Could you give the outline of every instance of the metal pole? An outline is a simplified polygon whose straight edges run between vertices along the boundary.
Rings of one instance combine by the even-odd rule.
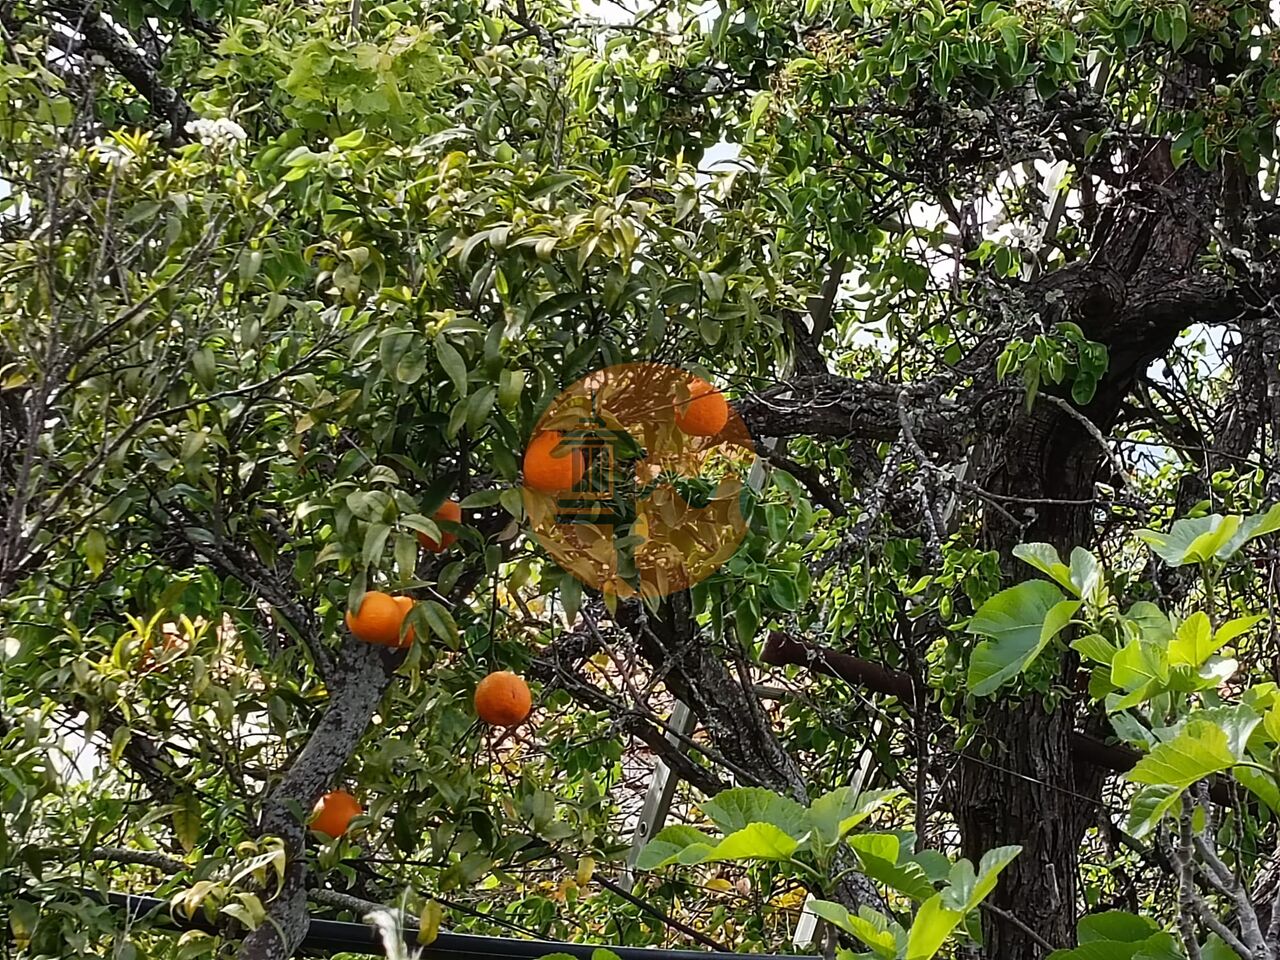
[[[583,960],[591,960],[595,951],[606,948],[622,960],[743,960],[744,954],[707,951],[684,951],[653,948],[582,944],[555,941],[527,940],[441,932],[432,944],[420,948],[420,960],[533,960],[552,954],[565,954]],[[348,952],[383,957],[384,951],[378,932],[367,924],[312,918],[300,952],[315,954]],[[156,925],[158,933],[169,925],[177,931],[196,929],[215,932],[199,910],[192,920],[171,914],[168,901],[159,898],[111,892],[104,899],[110,906],[127,911],[132,922],[145,918]],[[417,924],[407,924],[401,932],[411,946],[417,935]],[[754,955],[757,960],[804,960],[800,957],[784,955]],[[84,894],[101,901],[102,896],[87,889]]]
[[[678,779],[662,760],[657,761],[640,816],[635,828],[625,867],[621,876],[621,884],[629,889],[634,883],[634,870],[641,850],[664,825],[673,799]],[[693,727],[695,718],[687,705],[677,700],[669,722],[668,741],[678,746],[681,736],[687,736]]]

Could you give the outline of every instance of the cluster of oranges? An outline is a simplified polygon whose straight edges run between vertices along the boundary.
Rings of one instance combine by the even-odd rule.
[[[573,489],[581,479],[584,471],[583,459],[580,450],[571,449],[566,452],[556,452],[564,436],[557,430],[545,430],[534,437],[526,449],[523,465],[524,486],[540,493],[550,494]],[[729,414],[728,402],[721,392],[702,378],[696,378],[688,384],[689,398],[675,404],[675,424],[687,436],[713,437],[721,433],[728,422]]]
[[[346,624],[352,635],[364,642],[398,648],[410,647],[414,640],[414,630],[404,625],[415,604],[413,598],[371,591],[365,593],[357,610],[346,612]],[[523,464],[523,485],[544,494],[572,489],[581,479],[584,467],[580,451],[556,452],[563,438],[559,431],[547,430],[536,435],[526,448]],[[495,671],[484,677],[476,687],[473,704],[480,719],[491,726],[511,728],[526,721],[532,709],[531,691],[524,679],[509,671]],[[689,383],[689,399],[676,404],[675,423],[687,436],[714,437],[726,427],[729,413],[727,401],[711,384],[699,378]],[[345,834],[352,820],[364,812],[358,800],[344,789],[326,793],[316,805],[310,827],[333,838]],[[432,553],[443,553],[457,540],[455,534],[442,530],[438,541],[422,532],[417,536],[423,548]],[[461,504],[449,499],[433,516],[433,520],[460,524],[462,516]]]
[[[369,591],[364,594],[357,610],[348,610],[345,620],[352,635],[363,642],[395,648],[406,648],[414,642],[414,629],[404,623],[414,607],[414,599],[403,595],[394,596],[380,591]],[[531,690],[522,678],[508,671],[496,671],[485,677],[477,686],[474,697],[475,708],[480,719],[492,726],[512,727],[524,722],[532,710]],[[312,829],[336,838],[346,833],[352,820],[364,812],[358,800],[345,790],[336,790],[325,794],[316,805],[310,824]],[[456,534],[442,530],[438,541],[423,532],[418,535],[422,547],[431,553],[442,553],[456,541]],[[433,520],[460,523],[462,518],[461,504],[450,499],[433,516]]]

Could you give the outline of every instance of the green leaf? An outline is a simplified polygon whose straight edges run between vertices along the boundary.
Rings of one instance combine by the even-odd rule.
[[[1186,156],[1195,142],[1196,130],[1184,130],[1174,141],[1170,149],[1170,157],[1175,170],[1179,168],[1185,163]]]
[[[1147,939],[1159,930],[1155,922],[1149,918],[1122,911],[1114,910],[1087,915],[1080,920],[1077,926],[1078,939],[1081,944],[1103,940],[1125,942],[1139,942]]]
[[[207,390],[212,390],[216,382],[216,363],[212,350],[207,347],[202,347],[193,353],[192,362],[196,379],[200,386]]]
[[[920,864],[931,881],[937,883],[948,879],[953,864],[941,851],[925,849],[915,852],[909,859]]]
[[[1237,761],[1245,759],[1248,741],[1254,730],[1262,721],[1261,715],[1245,704],[1228,705],[1197,710],[1188,717],[1187,722],[1205,721],[1220,727],[1227,736],[1228,749]]]
[[[107,550],[105,537],[101,529],[97,527],[91,527],[82,539],[80,547],[91,574],[95,578],[101,576],[105,568]]]
[[[199,802],[194,796],[187,794],[180,799],[173,813],[173,819],[175,835],[185,851],[189,853],[194,849],[198,841],[202,825],[201,812]]]
[[[994,638],[980,642],[971,655],[967,685],[975,696],[988,696],[1023,670],[1042,649],[1042,629],[1050,610],[1064,599],[1060,590],[1046,581],[1032,580],[1002,591],[981,606],[966,628],[967,632]]]
[[[809,817],[804,807],[796,801],[760,787],[739,787],[723,791],[702,803],[700,809],[725,835],[740,830],[753,823],[767,823],[798,839],[809,831]]]
[[[498,403],[502,409],[509,412],[517,407],[524,387],[526,375],[525,371],[504,369],[500,376],[498,391]]]
[[[734,626],[739,642],[745,645],[752,643],[759,627],[760,619],[760,612],[754,593],[749,590],[740,592],[734,608]]]
[[[1049,543],[1019,543],[1014,549],[1014,556],[1049,576],[1077,596],[1081,594],[1071,578],[1071,571],[1057,554],[1057,550]]]
[[[799,591],[795,581],[791,577],[781,573],[774,573],[769,580],[768,590],[770,598],[778,609],[786,611],[794,611],[799,608],[800,600]]]
[[[691,846],[702,845],[710,849],[713,841],[707,834],[693,827],[682,824],[674,824],[664,828],[641,850],[636,863],[637,868],[644,871],[653,870],[674,862],[681,851]]]
[[[474,435],[478,433],[493,408],[497,393],[496,389],[491,385],[486,385],[470,395],[467,401],[466,410],[466,425],[469,432]]]
[[[1246,542],[1276,531],[1280,529],[1280,503],[1276,503],[1264,514],[1257,514],[1249,516],[1243,520],[1234,538],[1225,545],[1222,554],[1223,558],[1229,557]]]
[[[1252,767],[1238,766],[1231,771],[1234,778],[1270,808],[1274,813],[1280,813],[1280,788],[1277,784],[1275,777],[1268,773]]]
[[[431,630],[452,649],[457,649],[461,646],[457,624],[449,611],[441,604],[434,600],[425,600],[420,603],[427,623]]]
[[[778,827],[770,823],[751,823],[725,837],[705,858],[705,862],[755,860],[781,861],[789,859],[798,850],[799,842]]]
[[[1180,733],[1172,740],[1159,744],[1130,770],[1126,777],[1129,782],[1160,786],[1172,786],[1180,790],[1205,777],[1233,766],[1237,761],[1230,748],[1226,732],[1217,724],[1204,720],[1192,720],[1185,724]]]
[[[581,605],[582,595],[582,584],[573,576],[566,572],[560,580],[560,595],[566,618],[571,624],[575,621]]]
[[[365,137],[365,130],[362,128],[358,128],[334,139],[332,143],[333,147],[342,150],[352,149],[361,145]]]
[[[914,861],[898,861],[898,838],[891,834],[860,834],[851,838],[850,843],[857,853],[865,875],[916,901],[926,901],[937,892],[923,867]]]
[[[808,909],[816,915],[855,937],[867,946],[876,957],[891,960],[898,955],[899,942],[898,927],[881,914],[866,906],[860,907],[858,914],[851,914],[843,905],[828,901],[815,899],[808,904]]]
[[[1013,861],[1021,851],[1021,846],[1004,846],[995,848],[985,853],[980,862],[976,874],[970,861],[966,859],[959,860],[951,870],[949,887],[943,894],[943,905],[966,914],[977,907],[995,888],[999,875],[1007,865]]]
[[[397,574],[401,581],[412,580],[415,574],[419,553],[419,546],[416,537],[406,533],[399,533],[396,538],[394,548],[394,554]]]
[[[361,565],[354,572],[348,591],[348,598],[347,605],[350,612],[357,615],[367,589],[367,580],[368,572],[367,567]]]
[[[367,528],[362,550],[362,564],[377,568],[391,530],[390,524],[382,523],[371,523]]]
[[[462,509],[469,510],[493,506],[500,502],[502,490],[497,488],[489,488],[472,493],[463,499],[460,504]]]
[[[1150,683],[1164,683],[1169,677],[1167,655],[1162,646],[1143,637],[1136,637],[1116,653],[1111,662],[1111,679],[1113,684],[1131,692]]]
[[[1137,625],[1142,634],[1149,640],[1163,644],[1172,642],[1174,635],[1173,627],[1168,618],[1160,608],[1150,602],[1140,601],[1131,606],[1125,615],[1127,619]]]
[[[1185,956],[1179,943],[1170,932],[1160,931],[1139,944],[1139,948],[1134,955],[1134,960],[1184,960]]]
[[[1154,745],[1155,741],[1151,732],[1131,714],[1123,711],[1113,713],[1109,718],[1112,726],[1118,737],[1146,752]]]
[[[1069,589],[1078,596],[1091,599],[1104,585],[1104,569],[1092,553],[1079,547],[1072,550],[1070,561],[1070,577],[1072,585]]]
[[[1072,949],[1055,950],[1047,955],[1046,960],[1132,960],[1140,944],[1117,941],[1095,941]]]
[[[1212,162],[1209,139],[1202,135],[1197,137],[1193,144],[1192,153],[1197,163],[1203,170],[1207,171],[1211,169]]]
[[[1030,658],[1032,660],[1066,627],[1080,607],[1082,602],[1078,600],[1063,600],[1053,606],[1046,615],[1042,628],[1038,646]]]
[[[467,370],[465,362],[459,352],[446,338],[444,334],[440,333],[436,336],[434,344],[437,357],[443,369],[453,383],[459,397],[465,397],[467,393]]]
[[[1264,715],[1264,728],[1267,735],[1271,741],[1280,743],[1280,702],[1275,702],[1269,707]]]
[[[910,930],[903,960],[931,960],[963,917],[963,913],[944,907],[940,893],[926,901],[919,909]]]
[[[1149,834],[1179,799],[1182,790],[1172,785],[1152,785],[1141,788],[1132,798],[1127,826],[1128,831],[1136,838],[1141,838]]]
[[[1174,665],[1184,665],[1197,668],[1223,645],[1215,638],[1210,620],[1205,613],[1197,611],[1179,624],[1174,640],[1169,646],[1168,655],[1169,662]]]
[[[1116,647],[1099,634],[1090,634],[1072,641],[1070,646],[1084,657],[1090,660],[1107,665],[1111,664],[1117,651]]]
[[[1214,636],[1214,652],[1233,640],[1247,632],[1254,626],[1266,618],[1266,614],[1255,615],[1238,617],[1228,621],[1220,626]]]
[[[866,791],[860,794],[850,786],[843,786],[820,796],[812,802],[808,811],[808,820],[815,836],[822,843],[829,846],[835,843],[882,805],[904,792],[900,788]]]
[[[1152,550],[1167,563],[1174,566],[1206,562],[1212,558],[1227,559],[1243,542],[1237,534],[1241,527],[1241,517],[1211,514],[1203,517],[1187,518],[1176,521],[1167,533],[1145,529],[1137,531],[1137,535],[1151,546]],[[1259,518],[1256,528],[1261,530],[1264,518]]]
[[[529,185],[525,192],[530,199],[536,199],[559,191],[571,184],[578,182],[582,178],[576,174],[563,172],[545,174]]]
[[[1201,948],[1201,960],[1238,960],[1238,954],[1224,941],[1216,934],[1211,934]]]

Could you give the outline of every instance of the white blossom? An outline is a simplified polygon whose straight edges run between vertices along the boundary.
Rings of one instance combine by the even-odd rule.
[[[188,122],[185,126],[186,132],[194,137],[206,147],[217,148],[228,146],[244,141],[247,137],[245,130],[236,122],[226,118],[220,118],[211,120],[202,118]]]

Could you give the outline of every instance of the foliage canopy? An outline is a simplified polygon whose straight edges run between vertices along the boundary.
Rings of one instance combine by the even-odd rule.
[[[1274,598],[1280,414],[1275,123],[1280,97],[1275,13],[1261,0],[725,0],[710,6],[675,0],[624,15],[547,0],[299,3],[294,0],[16,0],[0,8],[0,611],[2,618],[0,888],[23,956],[292,956],[313,911],[352,916],[381,903],[448,927],[642,945],[683,939],[779,953],[809,892],[834,951],[909,960],[979,949],[988,958],[1275,958],[1279,936]],[[589,371],[639,359],[678,365],[721,386],[762,449],[741,549],[704,583],[650,605],[582,589],[529,538],[520,491],[521,451],[554,395]],[[346,610],[372,588],[413,595],[414,644],[404,653],[360,645],[342,627]],[[534,681],[535,723],[511,732],[480,730],[469,705],[477,681],[502,668]],[[201,910],[219,931],[174,937],[116,917],[93,894],[156,889],[189,918]],[[622,870],[644,781],[658,758],[676,774],[679,817]],[[349,788],[366,808],[350,835],[322,843],[303,826],[316,797]],[[687,737],[668,724],[675,700],[691,707],[699,726]],[[462,501],[463,523],[434,519],[449,497]],[[458,536],[438,555],[419,543]]]

